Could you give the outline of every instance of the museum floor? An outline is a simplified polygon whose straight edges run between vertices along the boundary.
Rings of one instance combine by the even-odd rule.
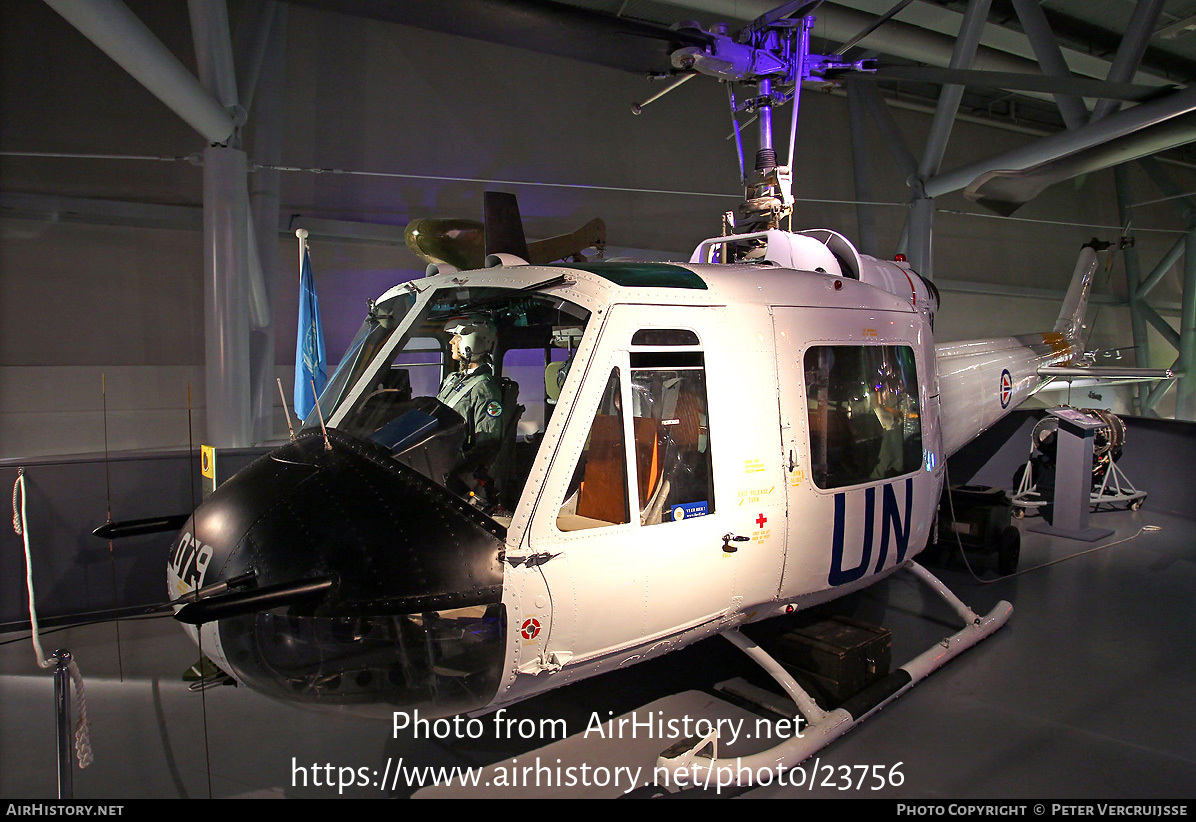
[[[1091,545],[1029,532],[1039,519],[1024,519],[1020,575],[980,585],[963,569],[933,569],[975,611],[985,613],[1002,598],[1014,603],[1014,616],[1004,628],[936,673],[785,778],[803,784],[722,790],[721,796],[763,797],[1016,798],[1159,798],[1196,796],[1196,657],[1191,650],[1196,630],[1196,521],[1144,510],[1094,514],[1091,524],[1116,528],[1116,535]],[[641,786],[649,780],[656,754],[672,740],[600,737],[593,723],[635,711],[641,717],[748,717],[746,709],[713,696],[715,683],[740,675],[765,683],[744,656],[717,637],[660,659],[570,686],[513,707],[510,738],[492,732],[493,716],[479,739],[413,740],[409,730],[394,738],[391,721],[309,713],[268,700],[244,688],[222,687],[191,694],[179,677],[198,655],[175,623],[162,619],[122,622],[118,633],[113,623],[46,633],[44,649],[67,648],[76,656],[84,676],[95,763],[73,776],[77,799],[337,796],[337,781],[371,782],[343,789],[344,796],[621,796],[637,767]],[[9,634],[0,643],[0,798],[53,799],[57,794],[52,676],[38,669],[27,637]],[[922,591],[901,575],[841,603],[838,610],[892,630],[894,667],[956,629],[936,603],[926,619]],[[475,766],[483,787],[418,788],[426,767]],[[1033,568],[1107,543],[1109,547],[1040,569]],[[549,733],[523,740],[517,730],[535,725]],[[403,775],[375,788],[385,770]],[[567,738],[552,738],[563,725]],[[640,787],[639,796],[660,792]]]

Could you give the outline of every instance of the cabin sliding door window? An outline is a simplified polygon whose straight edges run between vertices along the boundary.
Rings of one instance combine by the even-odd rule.
[[[812,479],[820,489],[838,488],[892,478],[920,469],[923,456],[914,350],[907,346],[880,346],[839,345],[810,347],[804,357],[811,449]]]
[[[627,484],[626,442],[622,406],[620,370],[614,367],[590,427],[585,446],[574,472],[565,501],[557,516],[557,528],[562,531],[574,531],[630,523]]]
[[[640,521],[645,526],[708,515],[714,511],[714,494],[703,352],[699,350],[633,350],[630,354],[633,421]],[[683,343],[698,343],[691,331],[640,331],[633,339],[633,345],[642,340],[649,342],[663,334],[684,335]]]

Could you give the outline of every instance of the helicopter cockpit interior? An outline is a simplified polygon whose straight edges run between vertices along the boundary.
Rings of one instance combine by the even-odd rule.
[[[320,414],[343,432],[384,447],[398,460],[492,516],[503,519],[514,510],[564,380],[560,375],[576,350],[589,319],[589,311],[565,300],[517,289],[453,287],[436,292],[397,340],[391,339],[414,304],[414,295],[407,291],[372,305],[368,317],[320,398],[319,409],[304,421],[306,430],[320,427]],[[468,448],[468,421],[436,397],[445,380],[463,364],[453,358],[449,320],[464,315],[480,317],[493,324],[498,336],[485,360],[502,397],[485,411],[501,420],[502,437],[484,447]]]

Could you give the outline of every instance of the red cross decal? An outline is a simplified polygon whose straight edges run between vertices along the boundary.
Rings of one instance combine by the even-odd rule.
[[[755,521],[759,528],[763,528],[765,523],[767,522],[767,519],[762,513],[758,515]]]

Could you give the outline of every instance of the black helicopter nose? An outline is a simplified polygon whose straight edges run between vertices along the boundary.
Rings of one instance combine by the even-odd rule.
[[[422,713],[446,715],[482,707],[497,690],[505,649],[505,617],[501,602],[503,529],[459,498],[390,457],[387,450],[330,429],[327,444],[322,433],[308,434],[254,462],[215,491],[197,510],[174,545],[169,572],[172,598],[197,588],[177,617],[190,623],[217,621],[222,655],[244,683],[275,697],[322,706],[419,706]]]

